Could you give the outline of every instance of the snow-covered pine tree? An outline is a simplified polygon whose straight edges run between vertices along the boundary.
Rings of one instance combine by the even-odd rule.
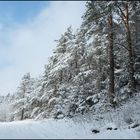
[[[136,2],[126,1],[118,1],[120,2],[116,2],[117,12],[123,22],[126,32],[127,48],[126,46],[128,53],[128,66],[127,66],[129,74],[129,86],[131,91],[131,95],[136,89],[136,84],[134,74],[134,48],[132,38],[132,29],[130,27],[131,23],[129,22],[133,22],[132,21],[130,17],[130,13],[133,12],[134,9],[132,8],[135,3]]]
[[[24,75],[21,82],[19,87],[18,88],[17,92],[15,94],[15,101],[13,105],[14,111],[15,109],[14,115],[16,120],[17,119],[22,120],[28,118],[29,116],[30,115],[26,112],[28,109],[28,107],[27,107],[30,94],[32,90],[32,80],[30,76],[30,73],[28,73]]]
[[[135,65],[134,63],[135,76],[136,84],[136,88],[139,92],[140,88],[140,1],[136,1],[132,3],[132,12],[129,14],[131,14],[130,16],[132,21],[134,21],[134,31],[132,31],[132,38],[134,46],[134,59],[135,59],[134,61]]]
[[[96,34],[100,39],[98,40],[102,41],[102,36],[106,36],[106,40],[108,40],[108,43],[106,44],[108,47],[108,60],[109,70],[108,68],[109,74],[109,85],[108,94],[110,99],[110,103],[113,103],[114,93],[114,55],[113,51],[114,39],[113,35],[114,35],[113,25],[114,23],[113,19],[114,3],[113,1],[109,2],[103,1],[102,2],[96,1],[88,1],[86,6],[87,8],[87,9],[83,17],[84,20],[83,25],[85,27],[85,31],[90,37],[93,33],[94,35]],[[97,78],[100,79],[100,77]],[[98,32],[98,35],[97,34]],[[102,32],[102,35],[101,34]]]
[[[56,40],[57,44],[56,50],[54,51],[54,55],[50,58],[49,63],[45,68],[44,78],[44,82],[45,81],[43,86],[44,94],[47,94],[47,103],[46,108],[47,112],[47,116],[52,116],[54,117],[63,116],[64,112],[64,108],[66,108],[66,104],[68,103],[63,100],[67,100],[68,94],[68,92],[66,88],[67,87],[67,83],[71,80],[71,78],[75,73],[70,69],[69,65],[72,65],[71,58],[71,49],[73,45],[73,42],[74,36],[72,32],[72,28],[70,26],[64,34],[63,34],[59,40]]]

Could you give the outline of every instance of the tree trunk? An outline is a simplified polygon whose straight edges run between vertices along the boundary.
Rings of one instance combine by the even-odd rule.
[[[108,35],[109,39],[108,53],[108,57],[109,69],[109,88],[108,92],[111,105],[112,103],[113,105],[114,91],[114,60],[113,45],[113,26],[112,15],[111,13],[108,17],[108,25],[110,30]]]
[[[126,17],[125,24],[127,35],[128,49],[128,62],[129,60],[128,65],[129,79],[130,86],[131,92],[135,91],[136,87],[135,85],[134,70],[134,58],[133,54],[132,41],[130,28],[129,21],[128,5],[128,4],[127,2],[126,7]]]
[[[26,86],[24,84],[23,87],[24,85],[23,90],[23,97],[22,97],[24,100],[26,91]],[[21,112],[21,120],[25,119],[24,118],[24,107]],[[22,105],[23,107],[24,105],[24,101]]]
[[[25,119],[24,118],[24,107],[21,112],[21,120]]]

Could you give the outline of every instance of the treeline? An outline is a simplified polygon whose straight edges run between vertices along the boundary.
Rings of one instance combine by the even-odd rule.
[[[77,114],[83,114],[92,111],[96,113],[104,112],[109,107],[117,107],[122,102],[133,96],[138,92],[140,85],[140,40],[139,36],[140,28],[140,1],[86,1],[86,10],[83,16],[83,21],[78,29],[74,33],[71,26],[69,27],[66,32],[62,35],[60,39],[56,40],[57,45],[53,55],[49,60],[49,63],[45,67],[44,74],[39,78],[31,78],[29,73],[23,76],[22,80],[18,89],[14,95],[2,99],[8,101],[11,105],[13,107],[11,115],[11,120],[22,120],[28,118],[38,119],[51,117],[55,118],[72,117]]]

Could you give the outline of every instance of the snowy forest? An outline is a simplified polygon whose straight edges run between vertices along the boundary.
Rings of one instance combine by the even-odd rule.
[[[30,72],[25,74],[21,79],[21,81],[17,87],[16,91],[5,96],[0,96],[0,108],[1,112],[0,119],[1,122],[10,122],[31,119],[35,120],[52,119],[56,120],[71,119],[78,117],[82,120],[85,118],[91,120],[101,121],[105,119],[115,120],[118,122],[123,122],[129,125],[133,123],[139,127],[140,121],[140,102],[139,104],[140,96],[140,1],[87,1],[85,7],[85,12],[82,17],[82,22],[80,27],[74,32],[72,26],[68,27],[66,31],[62,33],[61,37],[55,40],[56,44],[53,54],[49,59],[48,64],[44,64],[44,74],[37,77],[32,77]]]

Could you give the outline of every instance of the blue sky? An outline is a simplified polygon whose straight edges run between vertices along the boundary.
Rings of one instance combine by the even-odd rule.
[[[61,34],[63,34],[69,26],[73,26],[72,27],[74,31],[80,26],[82,20],[81,17],[85,10],[85,1],[48,1],[50,2],[44,1],[0,1],[0,95],[4,95],[8,93],[14,93],[19,85],[21,81],[22,76],[28,72],[30,72],[32,77],[37,77],[44,72],[44,65],[48,63],[48,59],[53,53],[53,49],[55,49],[56,43],[53,41],[60,38]]]
[[[3,34],[4,38],[5,31],[8,29],[5,27],[10,26],[12,28],[14,28],[14,24],[22,24],[26,23],[29,19],[33,18],[38,15],[39,12],[44,8],[48,7],[50,3],[50,1],[46,2],[48,1],[0,1],[0,22],[5,28],[2,29],[4,30]],[[0,64],[0,69],[4,69],[6,67],[10,66],[11,64],[12,63],[8,61],[2,58],[1,57]],[[6,42],[8,41],[3,38],[1,38],[1,42]],[[4,47],[2,46],[0,46],[0,47]],[[3,46],[6,47],[8,46]]]
[[[0,21],[6,23],[4,24],[8,24],[9,20],[11,23],[12,21],[15,22],[19,23],[22,22],[26,22],[28,19],[33,17],[37,15],[42,8],[49,6],[50,2],[44,1],[0,1]]]

